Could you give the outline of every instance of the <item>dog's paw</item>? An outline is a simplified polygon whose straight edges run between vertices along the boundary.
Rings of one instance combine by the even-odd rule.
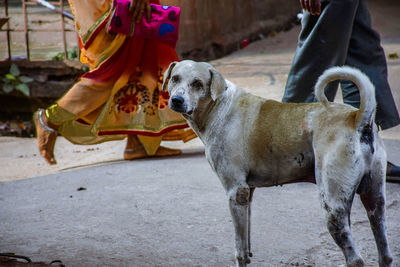
[[[251,263],[251,261],[249,257],[247,256],[243,257],[241,256],[237,256],[236,259],[236,266],[239,267],[245,267],[246,265]]]
[[[390,267],[392,266],[393,258],[390,256],[384,256],[383,259],[383,264],[380,265],[387,267],[385,266]]]
[[[353,261],[348,263],[347,266],[348,267],[364,267],[364,261],[360,258],[354,260]]]

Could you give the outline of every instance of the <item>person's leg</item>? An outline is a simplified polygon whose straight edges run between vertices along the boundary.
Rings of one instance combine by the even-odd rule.
[[[315,102],[316,100],[313,92],[315,84],[318,78],[327,68],[338,65],[343,65],[346,59],[348,45],[350,39],[353,22],[359,1],[339,0],[333,0],[328,2],[322,2],[322,11],[320,16],[313,16],[308,12],[304,12],[304,16],[302,20],[302,29],[299,36],[298,45],[296,52],[288,78],[282,102]],[[337,83],[331,83],[326,92],[328,99],[333,100],[337,89]]]
[[[110,81],[102,84],[86,79],[81,79],[55,104],[54,104],[45,110],[40,110],[34,114],[34,119],[36,130],[37,140],[40,154],[42,155],[49,164],[57,164],[54,155],[54,148],[57,136],[57,132],[62,124],[80,118],[90,123],[92,123],[90,114],[104,104],[110,92],[114,81]]]
[[[387,76],[387,65],[384,51],[380,43],[380,38],[378,33],[371,28],[371,18],[367,6],[367,0],[360,0],[359,6],[356,13],[346,61],[345,64],[359,69],[369,76],[376,89],[377,110],[376,115],[376,123],[383,129],[387,129],[400,124],[400,118],[392,95]],[[341,84],[344,102],[358,108],[360,104],[359,91],[352,82],[342,80]]]
[[[57,101],[57,105],[62,109],[76,116],[76,118],[81,118],[89,123],[93,123],[93,112],[97,110],[100,111],[99,109],[107,100],[110,95],[112,89],[118,77],[105,82],[97,82],[93,80],[84,78],[81,79],[76,83],[73,86],[62,98]],[[55,124],[62,124],[66,118],[58,118],[52,114],[48,114],[53,116],[48,119]]]

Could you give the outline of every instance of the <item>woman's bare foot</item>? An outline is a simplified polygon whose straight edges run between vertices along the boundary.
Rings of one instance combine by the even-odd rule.
[[[53,165],[57,163],[54,156],[54,148],[57,136],[57,131],[52,128],[46,124],[47,119],[45,117],[43,108],[38,110],[38,111],[34,113],[34,120],[36,131],[38,146],[40,153],[47,162],[51,165]]]
[[[125,149],[124,154],[124,159],[127,160],[131,160],[143,158],[152,157],[158,157],[173,156],[178,155],[182,153],[182,151],[178,149],[173,149],[165,147],[160,146],[157,151],[154,155],[148,155],[143,147],[142,146],[135,149]]]
[[[139,147],[130,148],[126,148],[124,152],[124,159],[127,160],[131,160],[143,158],[148,157],[148,156],[143,146],[141,145],[137,146]]]
[[[154,155],[148,155],[143,147],[137,137],[133,135],[128,135],[127,145],[124,152],[124,159],[127,160],[131,160],[150,157],[155,157],[172,156],[181,154],[182,152],[181,150],[168,148],[160,146]]]

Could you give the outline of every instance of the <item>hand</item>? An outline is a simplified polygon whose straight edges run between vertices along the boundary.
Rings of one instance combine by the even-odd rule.
[[[143,12],[146,12],[146,17],[148,21],[151,19],[151,8],[149,2],[149,0],[131,0],[130,5],[129,11],[132,16],[132,18],[134,21],[138,23],[142,20]]]
[[[300,0],[301,8],[311,13],[311,15],[320,15],[321,11],[321,5],[320,0]]]

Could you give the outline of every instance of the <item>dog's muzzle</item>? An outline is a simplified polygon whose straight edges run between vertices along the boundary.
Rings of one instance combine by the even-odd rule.
[[[170,108],[175,111],[181,113],[185,113],[186,111],[186,106],[185,101],[183,97],[179,95],[173,95],[170,101]]]

